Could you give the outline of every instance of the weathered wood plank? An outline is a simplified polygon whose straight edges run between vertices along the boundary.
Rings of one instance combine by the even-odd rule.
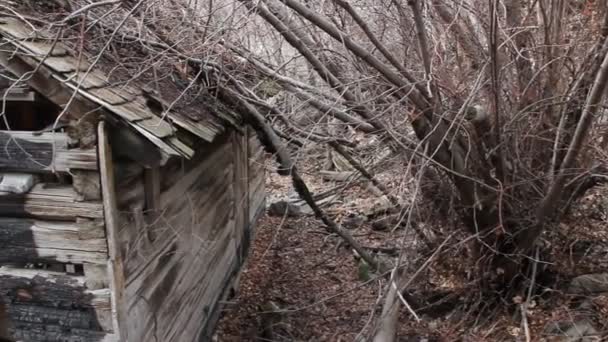
[[[9,89],[0,94],[5,101],[10,102],[35,102],[39,100],[39,96],[34,92],[27,89],[17,88]]]
[[[238,259],[236,255],[232,253],[220,253],[219,250],[212,259],[212,264],[208,266],[205,276],[198,279],[194,279],[191,281],[199,281],[199,286],[190,291],[185,291],[183,297],[174,306],[174,311],[167,310],[165,314],[168,319],[166,331],[164,338],[168,341],[183,341],[200,335],[205,329],[210,330],[214,328],[211,321],[219,308],[219,301],[222,297],[224,290],[230,286],[229,282],[238,267]],[[189,316],[196,319],[188,319]]]
[[[249,180],[248,171],[249,167],[248,150],[248,141],[247,136],[234,132],[232,138],[234,162],[234,198],[235,202],[233,206],[235,211],[234,239],[236,244],[236,249],[239,254],[239,263],[243,262],[246,256],[247,251],[249,248],[251,238],[249,226]]]
[[[213,306],[219,298],[222,280],[230,270],[229,263],[236,263],[238,259],[230,229],[217,227],[215,240],[196,244],[186,244],[176,241],[154,257],[153,261],[139,277],[126,288],[130,298],[129,313],[145,319],[132,322],[144,334],[148,334],[155,323],[153,318],[157,318],[157,326],[158,335],[163,340],[172,340],[177,341],[193,339],[196,333],[185,329],[188,325],[198,329],[204,324]],[[226,216],[222,221],[229,225],[235,224]],[[148,340],[149,335],[142,335],[142,340]],[[136,296],[138,292],[140,297]]]
[[[142,228],[134,216],[124,215],[121,222],[124,227],[123,249],[127,251],[126,262],[128,311],[130,329],[135,335],[129,336],[137,340],[153,340],[155,334],[159,340],[186,341],[193,340],[204,327],[220,297],[227,276],[239,261],[235,238],[235,190],[234,186],[235,174],[234,158],[232,141],[228,139],[218,146],[214,145],[203,151],[204,158],[186,162],[182,167],[171,164],[161,170],[162,187],[161,200],[161,215],[155,224]],[[150,247],[143,242],[145,229],[153,231],[156,237]]]
[[[0,196],[0,215],[47,219],[72,220],[77,217],[98,218],[103,218],[103,207],[101,203],[97,202],[75,202],[77,195],[72,187],[68,185],[42,183],[35,185],[27,194],[13,194]]]
[[[200,178],[205,190],[197,193],[186,192],[169,204],[162,207],[162,216],[156,220],[156,224],[146,227],[156,239],[151,247],[147,246],[144,237],[148,235],[145,229],[132,229],[141,226],[137,221],[137,217],[132,217],[120,223],[130,228],[130,234],[125,234],[123,248],[129,252],[125,257],[125,269],[128,284],[140,275],[145,269],[153,258],[170,244],[177,240],[192,247],[186,250],[189,254],[194,250],[199,250],[216,241],[216,236],[221,229],[232,229],[226,226],[227,219],[233,213],[230,209],[232,198],[232,191],[229,184],[220,180],[229,178],[223,175],[230,175],[231,169],[224,170],[221,178]]]
[[[62,56],[51,56],[44,59],[44,65],[50,68],[59,73],[68,73],[80,71],[81,72],[86,72],[91,65],[84,59],[79,60],[76,58],[69,55],[64,55]],[[19,42],[18,44],[23,47],[27,49],[32,49],[36,48],[31,43],[27,42]],[[33,57],[40,61],[45,56],[38,54]]]
[[[145,108],[141,108],[141,104],[136,105],[128,104],[120,106],[114,106],[107,103],[80,88],[78,94],[73,94],[73,90],[77,87],[69,80],[61,74],[57,74],[45,66],[40,66],[38,61],[22,54],[17,55],[4,51],[0,51],[0,65],[4,66],[12,73],[19,77],[27,77],[29,85],[53,102],[62,107],[69,106],[65,110],[75,117],[80,117],[88,113],[92,113],[96,111],[107,112],[102,108],[104,107],[111,112],[113,107],[119,111],[117,115],[124,117],[128,121],[135,121],[153,117],[154,113],[145,113]],[[161,150],[168,155],[180,155],[180,153],[161,139],[135,123],[128,122],[132,127],[143,135]],[[31,74],[34,69],[38,72]],[[66,75],[73,76],[73,72]]]
[[[90,290],[86,289],[83,277],[72,276],[61,273],[36,270],[12,269],[5,267],[0,267],[0,295],[6,304],[8,313],[13,327],[26,323],[42,324],[64,329],[81,329],[95,331],[113,331],[111,318],[110,295],[110,289]]]
[[[161,205],[165,206],[181,196],[201,178],[206,178],[203,175],[209,175],[207,178],[210,178],[212,173],[215,172],[223,167],[229,167],[230,165],[231,156],[230,145],[226,145],[225,147],[218,149],[210,154],[205,160],[201,162],[186,174],[178,175],[163,175],[163,178],[168,177],[174,177],[177,181],[172,187],[161,194]]]
[[[37,61],[26,56],[20,56],[4,51],[0,51],[0,64],[6,68],[17,77],[28,78],[28,85],[40,93],[75,117],[80,117],[88,113],[91,113],[101,108],[99,105],[87,101],[80,95],[73,96],[71,92],[66,91],[61,81],[54,78],[52,72],[45,67],[39,66]],[[34,69],[38,72],[33,73]]]
[[[158,212],[161,208],[161,181],[160,179],[161,175],[160,168],[156,167],[156,168],[147,169],[144,171],[145,181],[145,193],[146,211]]]
[[[125,341],[130,340],[126,327],[127,323],[125,300],[125,280],[123,255],[121,253],[118,228],[119,228],[114,171],[114,167],[111,149],[108,139],[108,134],[105,122],[101,121],[98,126],[99,157],[103,202],[109,253],[108,269],[111,282],[112,321],[115,331],[119,338],[124,338]]]
[[[249,216],[249,222],[252,227],[265,209],[265,171],[264,162],[265,154],[264,149],[252,130],[248,128],[248,133],[250,136],[248,141],[249,147],[249,171],[248,175],[249,179],[249,201],[250,205]]]
[[[38,136],[35,136],[28,132],[0,131],[0,168],[8,170],[43,171],[53,171],[66,172],[72,169],[97,170],[97,158],[95,150],[68,149],[68,138],[66,134],[62,133],[44,133]]]
[[[0,218],[0,246],[4,246],[0,251],[0,262],[39,261],[53,261],[77,263],[91,263],[104,264],[107,259],[107,246],[103,224],[62,222],[56,222],[11,218]]]

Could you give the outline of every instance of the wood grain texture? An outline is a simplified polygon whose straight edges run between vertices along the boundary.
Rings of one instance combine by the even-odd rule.
[[[207,142],[211,142],[225,130],[225,125],[218,117],[233,123],[237,122],[237,116],[231,113],[218,113],[207,120],[193,120],[184,115],[174,112],[169,112],[167,118],[158,116],[148,107],[146,98],[143,94],[141,89],[128,84],[123,84],[119,87],[114,87],[108,82],[106,77],[98,68],[92,67],[87,61],[71,55],[69,50],[62,43],[50,44],[53,40],[45,37],[43,32],[34,32],[25,24],[18,19],[9,17],[0,17],[0,34],[8,38],[18,53],[5,53],[4,60],[0,59],[0,64],[7,64],[15,57],[27,62],[31,69],[35,68],[45,72],[46,76],[54,79],[63,93],[77,92],[78,101],[84,99],[103,107],[117,116],[123,118],[166,152],[170,154],[178,152],[187,157],[193,150],[176,138],[173,124],[196,135]],[[38,91],[50,98],[47,93],[54,88],[38,86]],[[23,69],[15,75],[20,76],[26,71]],[[8,46],[5,51],[13,51]]]
[[[104,214],[106,229],[109,256],[108,265],[108,275],[110,279],[111,291],[112,320],[115,332],[118,338],[126,341],[130,340],[127,329],[125,310],[125,282],[123,265],[124,261],[120,248],[120,243],[118,239],[118,211],[116,199],[116,193],[114,171],[114,166],[111,149],[108,138],[108,134],[106,125],[103,121],[98,124],[98,147],[103,203]]]
[[[0,131],[0,167],[4,170],[29,171],[51,171],[66,172],[72,169],[97,170],[97,156],[95,150],[68,149],[68,143],[69,137],[63,133],[44,133],[38,136],[35,136],[28,132]]]
[[[233,182],[234,200],[234,216],[235,214],[234,238],[236,245],[235,247],[239,255],[238,263],[241,264],[243,263],[249,248],[251,239],[251,230],[249,226],[249,178],[248,173],[249,169],[248,160],[248,138],[246,132],[244,135],[235,131],[232,135],[232,141],[234,160],[234,178]]]
[[[154,212],[158,212],[161,208],[161,179],[160,181],[161,175],[160,168],[157,167],[153,168],[144,170],[145,186],[145,194],[146,210]]]
[[[249,207],[249,221],[252,227],[254,227],[256,221],[261,215],[265,209],[265,153],[262,145],[257,138],[253,130],[248,129],[249,139],[248,143],[249,153]]]
[[[0,250],[0,262],[60,262],[105,264],[107,257],[107,246],[103,224],[88,223],[58,222],[11,218],[0,218],[0,246],[4,246]]]
[[[238,267],[239,259],[236,247],[234,169],[234,147],[230,139],[223,139],[218,143],[203,150],[191,161],[170,165],[161,169],[161,215],[155,219],[136,208],[120,208],[122,213],[133,212],[121,216],[121,239],[125,253],[129,328],[130,336],[138,340],[187,341],[195,340],[217,308],[217,303],[231,276]],[[153,232],[153,239],[149,239],[149,231]]]
[[[99,202],[77,202],[76,199],[78,195],[71,186],[58,184],[44,183],[38,183],[27,194],[13,194],[0,196],[0,216],[12,216],[43,219],[73,220],[77,217],[96,218],[103,218],[103,205]]]

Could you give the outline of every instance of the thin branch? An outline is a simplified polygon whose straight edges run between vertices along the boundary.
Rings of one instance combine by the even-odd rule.
[[[332,0],[338,5],[346,10],[360,27],[371,42],[394,67],[409,81],[417,86],[419,91],[424,95],[424,89],[408,71],[404,67],[390,51],[386,47],[384,44],[379,41],[365,21],[347,1],[343,0]]]
[[[606,53],[590,93],[566,155],[563,161],[559,172],[556,176],[547,193],[541,202],[536,214],[536,225],[524,231],[517,246],[523,252],[527,252],[534,244],[541,233],[547,221],[553,216],[567,179],[572,173],[571,169],[584,144],[589,131],[596,117],[595,113],[597,108],[601,102],[608,84],[608,53]]]
[[[74,18],[82,13],[86,12],[95,8],[109,5],[113,5],[118,4],[122,2],[122,0],[105,0],[103,1],[95,2],[85,6],[71,13],[61,21],[65,23]]]
[[[245,119],[252,125],[261,141],[267,148],[275,153],[280,164],[279,173],[283,175],[290,175],[294,188],[303,200],[308,204],[315,214],[315,216],[323,222],[328,232],[340,236],[350,246],[371,266],[377,270],[384,271],[385,267],[380,263],[346,231],[327,216],[324,212],[316,203],[305,182],[300,176],[295,164],[284,146],[274,130],[267,124],[263,116],[257,111],[258,110],[239,94],[244,93],[242,87],[237,81],[230,77],[231,83],[236,86],[239,92],[226,88],[219,89],[224,92],[227,98],[236,99],[241,109]]]
[[[407,89],[406,95],[418,109],[424,113],[429,113],[429,102],[420,94],[415,85],[416,82],[405,80],[374,56],[366,49],[351,40],[349,36],[341,31],[325,18],[310,9],[296,0],[279,0],[283,3],[323,30],[333,38],[342,44],[357,56],[367,63],[371,67],[375,69],[391,83],[400,89]]]

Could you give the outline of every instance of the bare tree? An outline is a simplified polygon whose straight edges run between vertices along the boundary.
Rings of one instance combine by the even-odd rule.
[[[279,160],[281,173],[291,176],[296,188],[331,232],[341,236],[374,266],[383,267],[315,204],[278,132],[292,132],[300,139],[325,144],[350,160],[354,168],[376,185],[401,210],[403,206],[387,187],[351,155],[358,153],[348,134],[332,137],[326,123],[340,121],[339,131],[377,137],[379,144],[413,162],[403,166],[404,173],[422,182],[428,172],[437,179],[447,179],[463,235],[475,243],[473,260],[481,289],[505,290],[522,278],[538,238],[554,228],[568,206],[594,182],[589,180],[601,165],[595,158],[608,140],[592,128],[605,114],[603,99],[608,81],[608,12],[603,2],[589,15],[577,8],[574,1],[512,0],[463,1],[431,0],[332,0],[317,2],[302,0],[217,0],[195,1],[159,0],[143,6],[132,16],[142,31],[116,38],[137,43],[140,48],[157,52],[158,59],[176,60],[196,72],[196,81],[244,114]],[[122,6],[129,7],[129,1],[103,1],[71,10],[62,25],[81,26],[71,23],[76,17],[89,19],[102,34],[113,31],[99,20]],[[146,25],[163,25],[155,16],[161,11],[182,25],[165,29],[166,35],[151,39],[144,33]],[[439,244],[420,231],[416,231],[430,249]],[[408,279],[397,271],[394,279]]]

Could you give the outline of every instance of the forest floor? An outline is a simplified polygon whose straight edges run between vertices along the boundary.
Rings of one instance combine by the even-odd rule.
[[[411,304],[416,317],[403,308],[399,318],[399,341],[593,341],[608,340],[608,292],[580,295],[570,294],[567,290],[575,276],[608,272],[608,200],[608,188],[603,187],[590,192],[545,243],[547,252],[538,266],[535,291],[529,295],[523,290],[500,302],[477,293],[477,285],[472,283],[466,248],[449,248],[423,271],[412,286],[411,297],[418,301]],[[264,214],[256,229],[256,236],[241,278],[237,295],[225,303],[215,338],[216,341],[367,341],[381,312],[387,283],[386,277],[365,271],[351,249],[347,248],[338,237],[327,233],[320,222],[313,217],[272,217]],[[417,260],[410,269],[413,273],[426,259],[402,230],[374,230],[366,221],[348,231],[366,247],[381,247],[387,258],[396,256],[391,251],[398,249],[411,249],[403,256]],[[289,191],[289,179],[271,175],[266,184],[271,198],[285,196]],[[363,203],[368,195],[355,187],[347,196],[351,202]],[[329,209],[337,220],[344,216],[344,202]],[[332,186],[308,176],[307,181],[318,189]],[[427,215],[424,219],[426,226],[447,224]],[[463,238],[455,236],[452,246]]]

